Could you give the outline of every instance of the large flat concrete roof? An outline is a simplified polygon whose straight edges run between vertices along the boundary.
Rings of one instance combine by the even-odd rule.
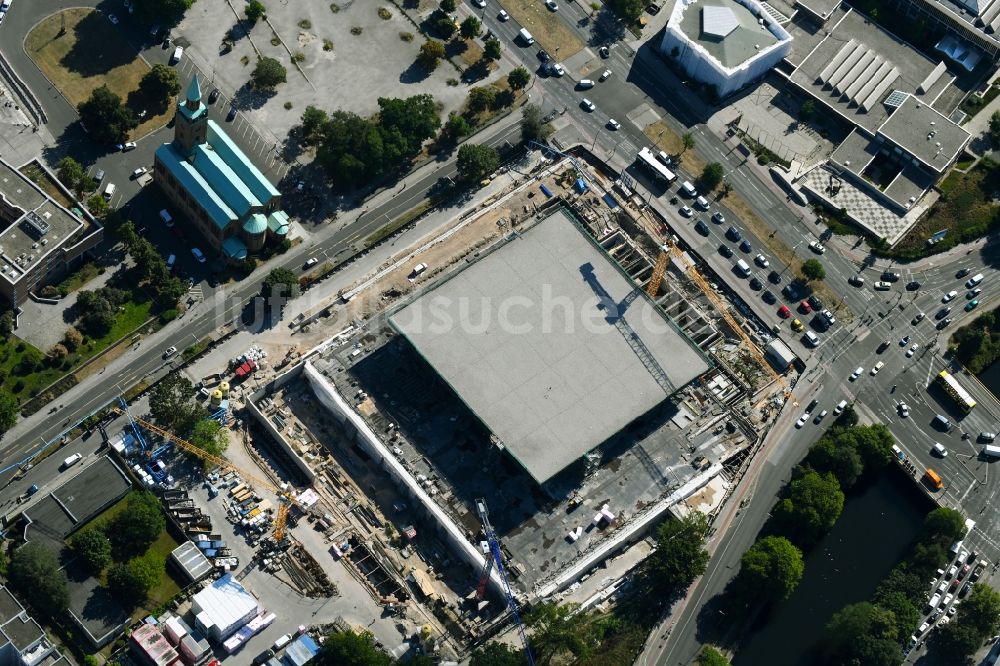
[[[436,286],[391,317],[390,323],[401,332],[537,482],[546,481],[710,368],[698,349],[661,313],[562,208]],[[634,298],[620,317],[615,316],[624,298]]]
[[[692,3],[685,8],[679,27],[691,41],[699,44],[726,68],[733,68],[755,56],[761,51],[777,43],[778,39],[766,28],[758,24],[757,17],[745,6],[735,0],[710,0],[711,4],[699,3]]]
[[[910,96],[894,111],[878,130],[879,134],[883,135],[918,159],[925,165],[939,173],[952,164],[971,137],[970,133],[915,97]]]

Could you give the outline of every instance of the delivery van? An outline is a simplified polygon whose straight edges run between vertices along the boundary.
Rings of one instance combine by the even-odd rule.
[[[63,468],[66,469],[74,465],[82,459],[82,453],[76,453],[66,458],[63,463]]]
[[[524,44],[529,46],[534,43],[534,39],[530,32],[526,28],[521,28],[519,32],[519,37]]]
[[[992,445],[986,445],[983,449],[982,453],[984,457],[1000,458],[1000,446]]]
[[[750,266],[746,262],[744,259],[739,259],[736,264],[737,271],[742,277],[747,278],[750,276],[751,272]]]

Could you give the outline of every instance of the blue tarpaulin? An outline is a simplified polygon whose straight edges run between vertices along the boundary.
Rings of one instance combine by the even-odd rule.
[[[542,184],[540,187],[541,190],[546,196],[552,198],[553,194],[546,185]]]
[[[602,198],[605,202],[610,208],[614,209],[619,207],[619,203],[617,201],[610,193],[605,193]]]
[[[575,187],[580,194],[587,192],[588,187],[585,181],[581,178],[577,178],[575,183]]]

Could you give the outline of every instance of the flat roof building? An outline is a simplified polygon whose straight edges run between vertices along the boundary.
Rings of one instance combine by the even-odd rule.
[[[0,292],[15,308],[27,299],[29,293],[61,279],[81,258],[85,252],[98,244],[103,236],[103,227],[80,209],[67,210],[34,182],[12,165],[0,158]],[[32,166],[44,171],[54,184],[59,182],[54,175],[50,173],[39,163],[35,162]]]
[[[0,586],[0,664],[7,666],[67,666],[71,663],[61,655],[37,622],[32,619],[24,608],[5,586]]]
[[[792,37],[757,0],[676,0],[660,46],[662,53],[672,59],[691,77],[707,85],[713,86],[718,96],[723,97],[763,77],[790,51]]]
[[[259,614],[259,605],[256,598],[230,574],[226,574],[193,596],[192,601],[192,610],[197,628],[214,641],[223,641]]]
[[[199,548],[192,541],[186,541],[171,552],[170,559],[191,583],[202,579],[212,571],[212,564]]]
[[[531,227],[511,235],[507,241],[429,290],[391,317],[389,323],[407,339],[537,483],[544,483],[710,368],[700,351],[564,210],[559,209]]]

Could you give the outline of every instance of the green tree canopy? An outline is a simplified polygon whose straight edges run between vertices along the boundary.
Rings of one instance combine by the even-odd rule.
[[[923,531],[926,537],[951,542],[962,539],[966,536],[967,530],[964,516],[959,511],[946,507],[939,507],[928,513],[924,520]]]
[[[286,295],[293,294],[297,291],[299,283],[298,279],[291,270],[279,267],[271,270],[262,282],[261,293],[266,297],[276,293],[282,295]]]
[[[832,528],[843,509],[844,495],[836,478],[830,473],[822,474],[806,467],[800,476],[789,483],[786,497],[780,501],[774,511],[774,517],[782,532],[791,536],[792,541],[802,546],[811,546]]]
[[[552,602],[545,602],[536,605],[525,614],[523,619],[526,626],[530,629],[532,652],[537,664],[548,664],[558,655],[569,653],[579,658],[586,657],[594,646],[595,635],[588,629],[588,619],[585,613],[574,613],[577,605],[571,604],[560,605]]]
[[[380,129],[387,134],[401,137],[400,148],[406,156],[414,155],[419,152],[424,142],[434,136],[441,125],[438,107],[433,97],[427,93],[406,98],[378,98],[379,109],[378,120]]]
[[[522,140],[526,142],[529,141],[544,142],[551,134],[553,129],[551,125],[543,121],[543,115],[539,106],[534,104],[528,104],[523,107],[522,113],[521,132]]]
[[[228,446],[229,442],[228,431],[220,422],[209,418],[197,422],[190,437],[190,442],[199,448],[214,456],[221,456]],[[208,461],[204,461],[205,465],[209,465]]]
[[[452,112],[442,128],[439,139],[443,145],[453,145],[458,142],[461,138],[471,133],[472,128],[465,116]]]
[[[57,174],[60,181],[68,188],[76,192],[77,196],[81,196],[84,191],[88,191],[93,189],[95,185],[93,180],[89,177],[81,164],[71,157],[68,156],[61,158],[57,165]]]
[[[898,642],[904,641],[919,624],[921,620],[920,610],[906,595],[899,591],[895,591],[876,597],[875,602],[878,606],[892,613],[895,619],[896,627],[895,636],[889,637]]]
[[[682,153],[695,147],[696,143],[694,135],[690,132],[686,132],[681,135],[682,145]]]
[[[160,427],[186,438],[201,420],[209,417],[206,409],[194,401],[194,388],[190,381],[179,372],[167,374],[152,388],[149,395],[150,415]]]
[[[467,143],[459,149],[456,162],[457,174],[459,179],[469,182],[478,182],[493,172],[499,167],[500,159],[496,150],[490,146],[484,145]]]
[[[15,551],[8,565],[8,573],[10,581],[21,594],[22,598],[29,600],[34,607],[51,618],[57,618],[67,609],[69,601],[68,579],[65,570],[61,570],[56,555],[46,547],[36,542],[28,542]]]
[[[839,445],[834,437],[824,436],[811,447],[807,459],[808,465],[820,473],[832,473],[837,479],[842,489],[848,489],[853,486],[864,470],[864,465],[859,453],[854,448]]]
[[[660,590],[673,592],[687,587],[696,578],[704,573],[710,556],[704,548],[710,525],[703,513],[693,512],[688,516],[680,520],[667,519],[656,528],[657,548],[647,561],[650,582]],[[659,593],[655,596],[667,596]]]
[[[303,112],[301,126],[302,134],[307,144],[312,145],[321,139],[329,119],[328,114],[323,110],[309,104]]]
[[[492,86],[479,86],[470,89],[468,97],[468,106],[470,111],[477,113],[492,107],[496,101],[496,89]]]
[[[702,649],[697,658],[697,662],[698,666],[731,666],[731,662],[718,650],[711,646],[706,645]]]
[[[839,444],[852,447],[858,452],[864,464],[866,474],[876,472],[889,464],[893,458],[892,446],[896,443],[892,434],[884,424],[873,424],[862,426],[855,426],[841,430],[835,435]]]
[[[149,491],[132,491],[128,496],[125,509],[115,516],[107,532],[117,558],[121,559],[144,552],[159,536],[166,526],[166,521],[157,497]]]
[[[460,25],[460,35],[465,39],[472,39],[479,36],[482,31],[482,25],[480,21],[477,17],[471,15],[463,20]]]
[[[155,22],[167,23],[171,24],[193,5],[194,0],[144,0],[141,2],[136,2],[136,8],[137,16],[145,20],[147,24]]]
[[[502,45],[498,38],[490,38],[484,44],[484,51],[483,58],[489,61],[494,61],[499,60],[502,54]]]
[[[516,650],[507,644],[491,641],[473,651],[470,656],[469,666],[524,666],[528,663],[522,650]]]
[[[813,258],[803,262],[801,268],[803,276],[809,281],[823,280],[826,275],[824,267],[819,260]]]
[[[439,7],[444,12],[450,13],[455,11],[457,6],[456,0],[441,0]]]
[[[702,190],[707,193],[712,191],[722,183],[725,173],[723,166],[717,162],[712,162],[705,166],[698,180],[699,185]]]
[[[92,573],[100,573],[110,563],[112,555],[110,541],[103,531],[94,527],[88,527],[76,533],[70,541],[70,547],[85,563]]]
[[[116,596],[133,604],[138,604],[145,601],[151,588],[161,579],[165,572],[165,559],[157,553],[151,552],[143,556],[134,558],[125,563],[116,563],[108,570],[107,579],[109,588]]]
[[[982,643],[983,639],[974,626],[957,621],[953,621],[943,627],[939,627],[935,634],[935,640],[931,642],[931,648],[943,663],[958,664],[965,664],[969,658],[977,651]]]
[[[441,41],[433,39],[428,39],[421,45],[417,59],[421,66],[430,71],[434,71],[437,67],[441,59],[445,57],[446,53],[444,45]]]
[[[824,628],[823,642],[827,650],[834,656],[831,662],[836,663],[866,663],[852,661],[858,657],[856,651],[864,639],[869,637],[884,640],[893,640],[897,632],[895,616],[890,612],[866,601],[846,606],[832,616]]]
[[[250,0],[244,9],[245,14],[251,23],[255,23],[259,20],[266,18],[266,8],[260,0]]]
[[[7,390],[0,388],[0,437],[10,429],[16,422],[19,411],[19,403],[17,398]]]
[[[757,541],[742,557],[742,567],[738,577],[746,596],[778,601],[787,598],[798,585],[804,572],[804,564],[801,551],[783,536],[767,536]]]
[[[959,607],[955,619],[957,623],[973,627],[982,640],[997,634],[1000,624],[1000,593],[986,584],[978,584],[973,586],[972,591]]]
[[[453,18],[441,12],[436,18],[432,16],[432,23],[438,35],[443,39],[448,40],[455,34],[458,28],[456,26]]]
[[[352,631],[331,633],[326,638],[318,654],[313,661],[317,666],[392,666],[394,660],[375,645],[374,638],[370,633],[356,633]]]
[[[525,67],[517,67],[508,74],[508,83],[512,90],[520,90],[526,87],[531,82],[531,74]]]
[[[142,95],[160,108],[165,108],[175,96],[179,94],[181,87],[180,81],[176,69],[159,63],[154,65],[143,77],[140,81],[139,88]]]
[[[629,24],[636,23],[640,17],[647,4],[646,0],[608,0],[605,4],[609,7],[623,20]]]
[[[128,292],[120,289],[105,286],[94,290],[81,290],[77,296],[76,310],[79,314],[81,325],[88,334],[93,337],[100,337],[108,333],[114,324],[118,308],[128,302],[131,296]]]
[[[266,56],[259,59],[255,68],[251,74],[251,81],[254,87],[267,90],[271,90],[281,83],[285,83],[287,79],[287,69],[277,60]]]
[[[77,108],[81,119],[90,135],[96,140],[107,143],[122,143],[127,140],[129,131],[138,126],[138,118],[132,110],[123,104],[121,98],[109,89],[105,84],[93,91],[89,99],[79,104]]]

